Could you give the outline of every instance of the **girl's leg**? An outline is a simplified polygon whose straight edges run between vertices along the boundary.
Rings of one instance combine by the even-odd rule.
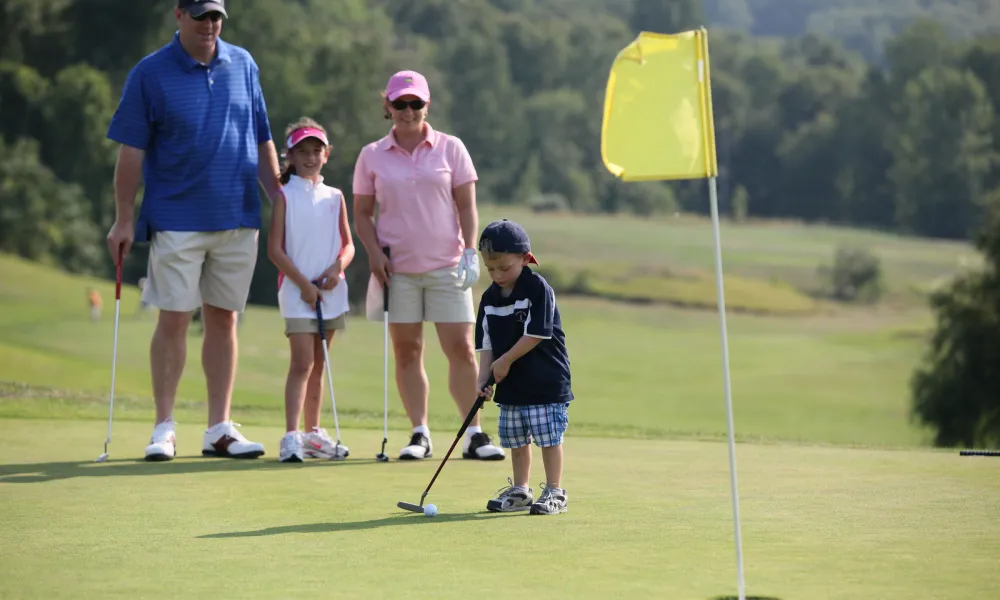
[[[312,348],[313,358],[312,370],[309,374],[305,397],[304,411],[305,431],[309,433],[320,426],[323,400],[323,391],[325,384],[325,360],[320,338],[317,334]],[[326,332],[328,350],[332,342],[335,332],[331,330]]]
[[[542,448],[542,454],[544,467],[546,475],[546,486],[548,487],[561,489],[561,481],[563,465],[563,447],[560,443],[560,445]]]
[[[286,432],[298,431],[306,390],[307,380],[313,368],[314,359],[313,342],[314,334],[292,334],[288,336],[290,347],[290,364],[285,389]]]

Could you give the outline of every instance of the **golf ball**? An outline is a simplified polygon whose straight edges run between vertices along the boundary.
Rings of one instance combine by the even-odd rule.
[[[437,506],[433,504],[429,504],[424,507],[424,515],[428,517],[434,517],[438,512]]]

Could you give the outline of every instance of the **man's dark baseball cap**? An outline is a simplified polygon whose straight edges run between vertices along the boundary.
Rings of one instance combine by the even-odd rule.
[[[225,0],[178,0],[177,4],[177,8],[187,10],[192,17],[196,17],[209,12],[220,12],[224,17],[229,18],[225,8]]]
[[[536,264],[539,263],[531,253],[530,242],[528,235],[521,225],[503,218],[502,220],[491,222],[483,231],[480,237],[478,246],[480,251],[496,253],[524,254],[528,255],[529,262]]]

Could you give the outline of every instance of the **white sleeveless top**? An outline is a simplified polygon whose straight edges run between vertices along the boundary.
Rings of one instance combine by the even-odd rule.
[[[285,199],[285,223],[284,250],[292,262],[310,281],[315,280],[336,261],[343,244],[340,229],[340,214],[343,207],[343,195],[341,190],[325,185],[321,176],[318,183],[293,175],[282,189]],[[279,283],[278,302],[281,315],[285,318],[316,318],[316,312],[300,298],[300,288],[290,278],[282,276]],[[332,290],[322,290],[322,309],[324,319],[332,319],[349,311],[347,280],[342,276],[339,284]]]

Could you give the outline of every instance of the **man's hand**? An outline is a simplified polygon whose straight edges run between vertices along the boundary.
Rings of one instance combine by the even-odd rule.
[[[480,274],[480,269],[478,257],[475,249],[467,248],[464,251],[458,265],[457,276],[463,280],[462,289],[465,290],[469,288],[478,281]]]
[[[371,271],[378,281],[384,286],[388,285],[391,272],[390,258],[380,251],[369,254],[369,263]]]
[[[116,220],[109,232],[107,236],[107,243],[113,259],[117,266],[119,259],[123,260],[127,256],[134,241],[134,228],[131,222],[123,222]]]
[[[512,362],[506,353],[491,364],[491,370],[494,376],[496,383],[500,383],[509,373]]]

